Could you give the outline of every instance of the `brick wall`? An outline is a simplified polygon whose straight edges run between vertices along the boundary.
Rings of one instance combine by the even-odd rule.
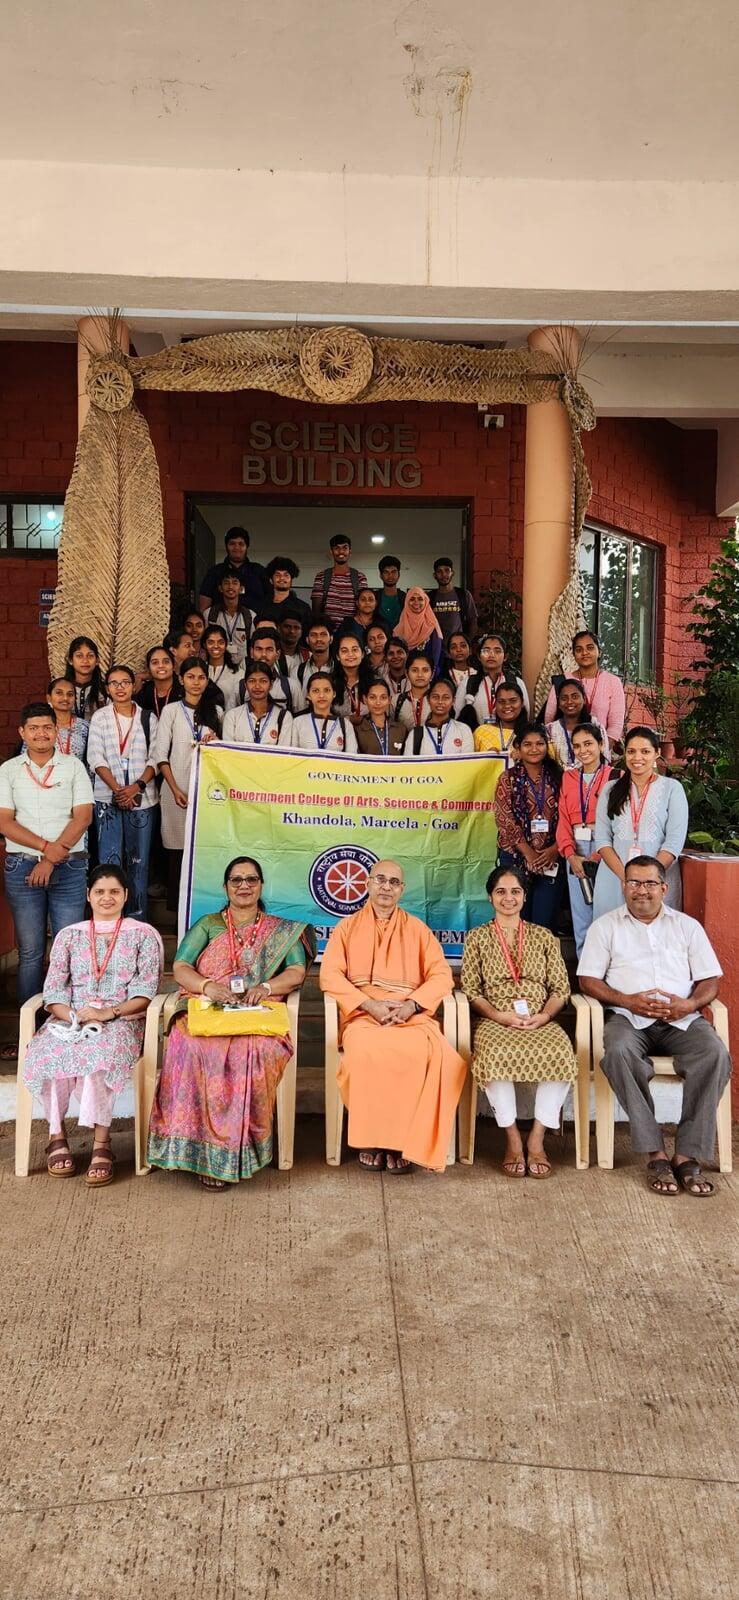
[[[288,418],[353,422],[385,420],[415,428],[425,476],[421,490],[396,488],[397,500],[442,499],[471,502],[473,585],[481,589],[494,569],[504,570],[519,587],[522,567],[525,422],[524,408],[500,408],[507,418],[504,429],[484,429],[475,407],[406,405],[344,409],[300,405],[265,394],[169,395],[147,392],[139,400],[149,421],[160,467],[167,545],[174,581],[184,582],[184,502],[188,492],[242,494],[242,455],[248,452],[249,423],[257,416],[275,422]],[[583,440],[593,483],[592,515],[601,522],[657,544],[662,550],[658,618],[658,670],[663,679],[684,666],[690,654],[685,632],[686,604],[704,578],[724,527],[712,513],[716,440],[711,430],[687,431],[663,421],[606,418]],[[63,494],[71,474],[76,438],[76,353],[72,344],[0,344],[0,494]],[[47,674],[44,631],[38,627],[37,590],[55,585],[55,560],[40,558],[0,559],[0,614],[5,646],[0,673],[0,753],[5,754],[14,742],[17,711],[24,698],[44,688]]]

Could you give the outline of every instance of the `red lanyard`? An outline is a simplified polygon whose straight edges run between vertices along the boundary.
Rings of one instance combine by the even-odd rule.
[[[122,735],[122,730],[120,721],[115,707],[112,708],[117,730],[119,747],[119,754],[122,756],[132,732],[135,721],[135,713],[133,713],[125,736]]]
[[[359,682],[354,685],[347,684],[347,688],[351,709],[351,715],[355,714],[359,711],[360,701],[360,695]]]
[[[592,692],[589,696],[586,683],[591,680],[578,679],[581,685],[583,693],[588,709],[588,715],[592,718],[592,707],[598,679],[600,675],[600,670],[597,670],[592,682],[593,686]]]
[[[161,713],[161,708],[167,706],[172,690],[172,684],[171,682],[165,696],[160,696],[155,687],[154,691],[155,711],[158,717]]]
[[[89,927],[90,955],[90,964],[96,987],[98,988],[110,962],[120,931],[122,918],[118,917],[117,921],[110,940],[101,966],[98,966],[94,920],[91,919]]]
[[[638,844],[639,827],[651,785],[655,780],[655,773],[650,775],[645,788],[640,802],[637,808],[634,799],[634,785],[632,784],[630,791],[630,804],[634,842]]]
[[[486,673],[483,677],[483,685],[486,695],[488,707],[488,720],[492,717],[494,703],[497,685],[491,686],[491,681]]]
[[[262,918],[262,913],[258,912],[257,917],[252,926],[240,934],[235,926],[230,908],[226,911],[226,925],[231,966],[231,970],[236,974],[239,970],[239,955],[244,949],[253,947]]]
[[[607,779],[608,767],[604,763],[599,772],[588,787],[587,792],[582,771],[579,775],[581,816],[583,825],[587,824],[591,801],[595,802],[593,809],[593,821],[595,817],[595,807],[599,793]]]
[[[492,926],[510,974],[517,987],[521,982],[523,966],[524,928],[523,922],[519,920],[518,935],[518,966],[515,965],[507,942],[498,925],[497,920],[494,920]]]
[[[66,755],[71,755],[71,749],[72,737],[73,729],[71,724],[67,731],[57,727],[57,744],[60,752]],[[62,734],[66,732],[66,746],[63,740]]]
[[[50,781],[51,776],[53,769],[53,759],[48,765],[42,774],[40,779],[36,777],[30,762],[26,762],[26,768],[33,782],[39,787],[43,789],[48,789],[53,786]]]
[[[415,726],[421,726],[423,714],[423,704],[426,696],[422,695],[419,699],[412,699],[413,710]]]

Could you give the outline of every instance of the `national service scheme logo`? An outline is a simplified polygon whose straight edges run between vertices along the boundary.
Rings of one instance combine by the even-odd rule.
[[[379,858],[374,853],[352,846],[345,846],[328,850],[322,853],[315,859],[309,875],[309,886],[312,897],[319,907],[333,915],[343,917],[361,909],[367,899],[367,882],[370,870]]]
[[[209,801],[218,803],[225,802],[227,798],[226,793],[222,785],[217,782],[215,782],[208,787],[207,796]]]

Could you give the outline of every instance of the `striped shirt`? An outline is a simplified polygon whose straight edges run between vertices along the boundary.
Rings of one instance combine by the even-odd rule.
[[[121,785],[129,785],[141,777],[147,765],[155,765],[149,753],[157,726],[156,716],[150,714],[148,739],[143,723],[141,709],[135,705],[133,723],[128,733],[129,724],[119,717],[117,723],[113,705],[108,705],[94,713],[91,720],[87,754],[87,762],[94,779],[94,799],[100,803],[112,803],[113,793],[96,770],[101,766],[106,766]],[[141,807],[145,809],[157,803],[158,795],[153,777],[142,794]],[[121,735],[125,742],[125,749],[121,751]]]

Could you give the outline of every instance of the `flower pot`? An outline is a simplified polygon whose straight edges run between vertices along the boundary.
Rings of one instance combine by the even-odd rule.
[[[724,972],[718,995],[727,1005],[729,1012],[730,1043],[735,1066],[732,1085],[732,1107],[735,1118],[739,1116],[739,921],[735,912],[739,898],[739,857],[723,856],[687,851],[681,855],[681,868],[684,911],[702,924]]]

